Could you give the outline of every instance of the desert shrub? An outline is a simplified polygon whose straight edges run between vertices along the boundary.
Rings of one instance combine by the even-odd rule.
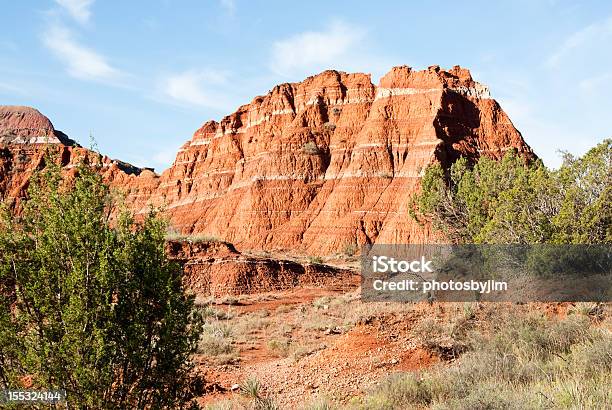
[[[291,339],[287,338],[280,338],[276,339],[272,339],[267,342],[267,346],[270,351],[275,355],[279,357],[285,357],[289,356],[291,347]]]
[[[217,236],[213,235],[201,234],[197,234],[195,235],[191,235],[187,236],[187,240],[194,242],[224,242],[222,239]]]
[[[240,393],[248,398],[255,399],[261,397],[261,385],[259,381],[255,378],[249,378],[240,384]]]
[[[392,377],[381,385],[374,396],[366,398],[366,408],[396,408],[396,406],[407,403],[414,405],[427,405],[431,403],[434,397],[435,391],[438,387],[433,384],[434,380],[421,378],[419,374],[415,373],[404,375],[397,375]]]
[[[612,344],[610,338],[601,338],[590,342],[576,346],[571,356],[572,360],[571,364],[576,373],[587,377],[597,372],[612,372]]]
[[[526,397],[519,392],[510,391],[500,395],[500,384],[496,383],[487,383],[467,392],[463,395],[441,403],[432,403],[430,409],[441,410],[520,410],[530,408],[539,408],[538,403],[538,398]],[[501,385],[507,389],[509,387]]]
[[[271,397],[265,397],[255,401],[254,405],[254,409],[257,410],[278,410],[279,408]]]
[[[230,311],[222,309],[217,309],[210,304],[211,303],[207,303],[197,307],[197,312],[201,315],[202,319],[207,320],[213,319],[220,320],[227,320],[232,319],[233,315]]]
[[[319,298],[318,298],[313,301],[313,306],[317,309],[328,309],[331,303],[332,299],[330,296],[324,296]]]
[[[494,328],[487,335],[474,336],[469,350],[449,365],[441,365],[422,372],[396,375],[385,382],[365,398],[360,408],[371,409],[399,409],[418,408],[447,409],[512,409],[535,408],[597,408],[599,403],[608,402],[610,397],[606,379],[612,374],[612,337],[608,330],[592,328],[587,318],[570,317],[563,320],[545,320],[540,317],[529,315],[507,318],[505,324]]]
[[[353,256],[357,253],[358,249],[357,245],[356,245],[352,243],[346,243],[342,248],[342,254],[346,255],[347,256]]]
[[[235,297],[236,296],[227,295],[218,301],[220,304],[229,305],[231,306],[238,305],[240,302],[239,298]]]
[[[412,333],[419,342],[427,349],[437,354],[444,359],[452,359],[456,358],[462,353],[470,349],[473,342],[471,331],[473,324],[474,314],[469,308],[460,315],[452,319],[446,323],[439,322],[432,318],[425,319],[416,324],[412,331]]]
[[[316,155],[320,154],[320,150],[316,143],[313,141],[308,141],[303,145],[302,150],[305,153],[309,155]]]
[[[203,330],[198,345],[198,353],[213,357],[216,356],[233,353],[234,351],[232,335],[232,329],[226,324],[219,322],[215,322],[211,323],[207,323],[203,326]]]
[[[266,309],[262,311],[258,311],[242,314],[236,317],[232,321],[234,330],[234,334],[238,343],[252,343],[253,341],[252,335],[264,329],[268,328],[272,325],[273,321],[269,318],[270,314]]]
[[[313,402],[309,404],[305,407],[305,410],[333,410],[338,408],[328,401],[328,400],[320,398]]]
[[[574,243],[583,244],[612,243],[612,139],[607,139],[579,158],[566,154],[559,170],[549,170],[539,161],[527,161],[514,152],[509,152],[499,162],[482,156],[474,165],[465,158],[460,158],[446,171],[438,163],[427,168],[421,182],[422,190],[412,198],[412,216],[419,221],[429,220],[451,240],[461,243]]]
[[[595,321],[600,321],[604,319],[604,309],[603,305],[599,303],[583,302],[579,302],[572,305],[568,311],[568,314],[581,315],[588,317]]]
[[[327,122],[323,124],[324,128],[329,131],[334,131],[336,129],[336,125],[335,124],[330,122]]]
[[[312,256],[308,258],[309,263],[312,264],[323,264],[323,262],[324,262],[322,258],[318,256]]]
[[[235,410],[242,409],[245,407],[240,405],[240,404],[233,400],[224,400],[209,404],[204,407],[205,410]]]
[[[290,305],[284,304],[280,304],[275,310],[275,312],[279,314],[288,313],[292,311],[293,307]]]
[[[31,376],[34,388],[64,388],[72,408],[181,408],[189,401],[190,356],[195,350],[200,329],[193,311],[193,298],[186,295],[182,284],[180,267],[168,260],[165,253],[166,224],[152,212],[138,223],[126,212],[121,212],[111,224],[111,209],[116,205],[94,164],[80,164],[70,178],[65,178],[53,158],[46,158],[47,167],[33,176],[22,215],[18,218],[5,212],[0,219],[0,294],[10,296],[11,307],[4,296],[0,304],[0,385],[4,388],[17,387],[22,376]]]
[[[272,398],[264,394],[263,388],[261,384],[257,379],[252,377],[244,381],[240,386],[240,393],[245,397],[250,400],[251,404],[251,408],[255,410],[274,410],[279,409]]]
[[[577,343],[589,341],[594,337],[593,331],[589,328],[589,322],[587,318],[571,317],[565,320],[548,323],[545,318],[536,316],[528,316],[519,321],[517,320],[510,321],[498,328],[491,338],[483,342],[490,351],[499,354],[510,351],[515,356],[525,359],[545,359],[552,355],[567,353],[571,347]]]
[[[295,344],[291,346],[291,355],[294,360],[298,361],[303,358],[313,354],[325,348],[327,346],[321,344],[317,345],[310,344],[310,345],[299,344]]]

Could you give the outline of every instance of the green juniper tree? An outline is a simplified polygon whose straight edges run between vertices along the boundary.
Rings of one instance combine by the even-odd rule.
[[[563,166],[554,174],[559,191],[560,201],[558,211],[552,220],[556,228],[553,240],[558,243],[612,243],[612,139],[606,139],[581,157],[577,158],[565,152]]]
[[[185,294],[178,266],[167,260],[164,249],[165,223],[152,212],[138,223],[125,211],[111,221],[112,196],[93,165],[80,164],[68,181],[55,161],[47,161],[48,165],[32,178],[27,201],[19,218],[4,210],[0,222],[0,377],[1,388],[18,388],[27,376],[34,388],[65,389],[69,408],[180,408],[189,406],[190,355],[195,349],[200,327],[193,313],[193,298]]]
[[[560,169],[551,171],[545,167],[541,161],[528,161],[513,152],[508,152],[500,162],[484,157],[472,165],[464,158],[459,159],[446,172],[438,163],[428,167],[422,180],[422,191],[413,197],[412,216],[419,221],[431,220],[435,228],[441,230],[447,238],[456,243],[494,243],[509,244],[554,243],[595,244],[612,243],[612,139],[607,139],[578,159],[566,153]]]

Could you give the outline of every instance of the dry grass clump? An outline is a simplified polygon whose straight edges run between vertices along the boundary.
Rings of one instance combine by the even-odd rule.
[[[262,384],[255,377],[251,377],[240,383],[238,391],[240,395],[229,400],[220,401],[206,406],[205,409],[210,410],[278,410],[279,408],[276,404],[272,396],[266,393]]]
[[[165,234],[165,239],[169,241],[183,241],[196,243],[199,242],[225,242],[218,237],[213,235],[197,234],[184,234],[171,230]]]
[[[240,385],[240,392],[242,396],[249,400],[248,407],[254,410],[276,410],[278,407],[270,396],[265,394],[263,387],[257,379],[253,378],[249,378]]]
[[[485,334],[474,330],[459,321],[430,330],[423,338],[432,337],[430,345],[438,348],[450,342],[462,346],[465,352],[449,365],[441,366],[419,373],[410,373],[392,377],[364,399],[357,407],[364,409],[401,409],[420,408],[443,409],[514,409],[537,408],[599,408],[604,403],[610,403],[612,399],[608,383],[612,374],[612,336],[608,329],[592,327],[590,319],[583,315],[574,315],[562,320],[551,319],[531,314],[505,316],[505,320],[494,323],[492,329]]]
[[[342,254],[346,256],[354,256],[359,250],[358,246],[355,244],[351,243],[347,243],[343,246],[342,250]]]
[[[318,256],[310,256],[309,258],[308,256],[308,262],[311,264],[313,264],[320,265],[324,263],[324,259]]]
[[[277,357],[285,357],[289,356],[291,350],[292,342],[290,338],[283,337],[285,338],[280,338],[276,339],[276,338],[268,340],[267,345],[268,349]]]
[[[216,308],[210,304],[198,305],[196,310],[199,314],[203,321],[202,333],[198,343],[197,353],[205,356],[216,364],[227,364],[237,362],[238,356],[234,344],[233,328],[228,322],[235,316],[230,311]]]
[[[206,323],[203,327],[203,331],[198,344],[198,348],[197,353],[213,357],[219,355],[232,353],[234,350],[232,343],[232,330],[228,325],[218,322],[213,323]]]
[[[338,407],[337,407],[324,398],[319,398],[304,407],[304,410],[331,410],[338,409]]]
[[[217,309],[211,304],[207,303],[207,304],[198,305],[197,310],[201,316],[205,321],[214,320],[228,320],[232,319],[234,315],[231,311],[222,309]]]
[[[265,310],[241,314],[237,316],[231,321],[233,326],[235,341],[236,344],[241,346],[241,349],[244,349],[256,347],[258,338],[256,334],[262,333],[273,327],[274,321],[270,316],[270,311]]]
[[[311,308],[303,311],[300,323],[301,327],[306,330],[319,330],[324,331],[330,329],[334,329],[343,333],[348,330],[359,324],[366,324],[377,318],[383,317],[388,314],[395,315],[401,315],[410,312],[415,306],[399,302],[386,302],[366,303],[360,302],[360,292],[352,292],[337,296],[327,296],[314,300]]]
[[[473,330],[478,324],[476,320],[475,308],[470,304],[465,304],[461,312],[457,315],[443,321],[435,318],[426,318],[415,325],[411,332],[417,341],[427,349],[435,353],[444,360],[451,360],[456,359],[460,355],[470,349],[472,345]]]

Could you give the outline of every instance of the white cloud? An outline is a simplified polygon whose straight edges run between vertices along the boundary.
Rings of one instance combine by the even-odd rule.
[[[297,73],[312,73],[316,70],[331,68],[339,64],[345,64],[356,57],[355,49],[365,35],[365,30],[340,21],[335,21],[322,31],[310,31],[294,35],[286,39],[275,42],[273,46],[270,67],[275,73],[286,76],[290,76]]]
[[[612,15],[604,20],[591,24],[569,36],[546,60],[545,64],[548,68],[555,69],[560,67],[563,62],[574,54],[584,49],[594,51],[589,55],[596,55],[609,48],[609,43],[612,36]]]
[[[91,16],[91,7],[95,0],[55,0],[56,3],[63,8],[77,21],[82,24],[87,23]]]
[[[220,0],[220,2],[221,6],[229,13],[233,15],[236,9],[236,5],[235,0]]]
[[[181,73],[170,75],[162,81],[161,88],[162,93],[171,98],[174,102],[194,106],[210,108],[221,110],[227,110],[231,108],[230,99],[228,95],[229,84],[228,81],[228,73],[214,70],[190,70]]]
[[[61,60],[65,63],[68,73],[74,77],[85,80],[110,81],[115,80],[121,75],[120,71],[111,66],[104,57],[100,55],[93,50],[82,45],[77,42],[70,31],[62,26],[54,25],[44,34],[43,41],[46,46]]]

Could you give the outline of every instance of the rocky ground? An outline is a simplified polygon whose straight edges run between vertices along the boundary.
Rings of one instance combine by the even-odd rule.
[[[248,379],[257,379],[267,394],[273,396],[277,404],[290,408],[323,397],[343,402],[362,394],[378,380],[391,372],[417,369],[439,361],[436,355],[424,350],[408,337],[408,329],[428,308],[424,306],[401,307],[396,304],[364,304],[359,301],[357,292],[343,293],[319,289],[299,289],[294,291],[272,294],[254,295],[236,299],[221,299],[206,308],[216,310],[219,318],[213,318],[211,322],[228,330],[227,337],[232,345],[231,353],[217,355],[203,348],[197,357],[198,369],[209,384],[208,393],[200,399],[203,404],[231,398],[241,395],[236,386]],[[393,319],[385,318],[386,313],[405,311]]]
[[[451,363],[462,353],[461,329],[477,327],[485,332],[493,317],[516,309],[538,311],[550,316],[561,317],[574,307],[568,304],[523,306],[449,303],[439,304],[362,303],[358,291],[340,292],[322,289],[302,288],[285,292],[216,299],[199,300],[200,307],[206,313],[208,326],[196,360],[198,373],[206,382],[205,392],[199,399],[199,403],[220,408],[238,408],[245,403],[244,386],[253,383],[257,384],[259,397],[268,397],[280,408],[305,408],[321,400],[338,404],[353,404],[394,373],[419,371],[437,364]]]

